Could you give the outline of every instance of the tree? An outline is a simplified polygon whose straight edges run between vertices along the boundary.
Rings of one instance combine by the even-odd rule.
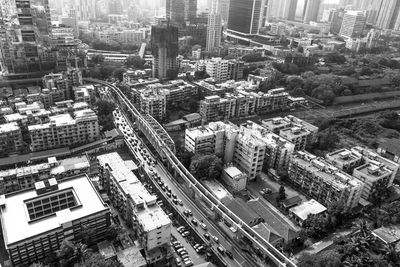
[[[115,104],[114,103],[103,100],[100,100],[96,102],[95,105],[96,106],[98,115],[102,116],[103,115],[107,115],[112,114],[115,108]]]
[[[282,201],[286,199],[285,187],[281,185],[279,189],[279,193],[278,191],[279,197],[278,195],[279,201]]]
[[[124,80],[123,79],[123,74],[124,74],[126,70],[123,68],[118,68],[114,70],[113,73],[113,77],[119,80],[120,81]]]
[[[331,87],[325,84],[322,84],[312,90],[311,96],[320,100],[322,100],[325,105],[331,105],[333,102],[335,98],[335,95]]]
[[[78,260],[75,254],[75,248],[74,244],[67,240],[64,240],[61,245],[59,250],[58,251],[58,256],[60,263],[61,266],[66,267],[73,266]]]
[[[84,258],[83,262],[80,263],[74,266],[79,267],[122,267],[123,265],[117,260],[111,259],[105,260],[105,259],[101,254],[97,253],[90,253]]]
[[[198,179],[219,179],[221,175],[223,167],[223,164],[221,159],[215,155],[206,155],[196,154],[192,159],[192,161],[190,165],[190,172]]]
[[[301,267],[337,267],[341,266],[340,256],[341,256],[339,253],[333,250],[329,250],[316,254],[312,254],[304,253],[299,257],[298,262],[298,266]]]
[[[122,231],[121,227],[117,225],[114,224],[109,226],[105,233],[105,238],[110,241],[114,241]]]
[[[139,56],[129,56],[126,60],[125,65],[129,67],[132,67],[136,69],[144,69],[145,60],[143,59]]]
[[[328,227],[329,223],[328,218],[323,215],[319,214],[315,215],[311,213],[303,223],[303,227],[304,227],[308,237],[315,238],[319,239],[326,236],[328,232]]]
[[[91,57],[91,61],[95,64],[99,64],[103,63],[105,58],[104,57],[102,54],[96,54]]]
[[[392,85],[396,87],[400,86],[400,75],[397,75],[393,77],[392,80]]]
[[[246,62],[253,62],[264,61],[268,59],[269,58],[263,57],[261,53],[252,53],[247,55],[246,55],[242,57],[242,60]]]
[[[329,131],[321,132],[318,135],[317,148],[321,150],[330,150],[336,147],[340,140],[340,138],[337,133],[331,130],[327,130]]]
[[[180,153],[179,158],[182,164],[188,169],[189,169],[191,164],[191,160],[193,156],[194,155],[190,152],[185,150],[184,152]]]

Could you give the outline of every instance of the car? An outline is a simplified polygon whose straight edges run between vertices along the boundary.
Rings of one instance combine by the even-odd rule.
[[[166,194],[170,199],[171,197],[171,193],[167,192]]]
[[[197,249],[195,249],[198,254],[199,252],[199,254],[203,252],[204,247],[202,246],[198,247]]]
[[[196,249],[201,246],[201,245],[197,243],[192,247],[195,249]]]
[[[177,195],[173,193],[172,192],[172,197],[175,199],[177,199]]]
[[[203,236],[208,240],[210,240],[210,235],[207,233],[206,232]]]
[[[178,250],[177,248],[177,253],[179,254],[186,249],[182,248],[179,248]]]
[[[192,219],[191,221],[193,225],[197,226],[198,224],[197,220],[196,219]]]
[[[218,246],[217,249],[220,254],[224,255],[225,254],[225,250],[222,246]]]
[[[185,231],[185,227],[183,226],[181,226],[177,228],[177,232],[179,233],[183,233],[181,232]]]
[[[189,210],[184,210],[183,213],[186,217],[189,217],[190,215]]]
[[[173,248],[175,248],[177,250],[181,248],[183,248],[185,247],[181,244],[177,245]]]
[[[161,188],[163,191],[166,191],[165,185],[162,185]]]
[[[177,199],[178,204],[181,206],[183,206],[183,201],[181,199]]]
[[[189,255],[184,255],[182,256],[181,256],[184,262],[185,261],[191,261],[191,259]]]
[[[212,236],[212,240],[213,239],[215,243],[219,243],[219,240],[216,236]]]
[[[181,260],[178,256],[176,259],[176,264],[179,266],[181,262]]]
[[[190,235],[190,232],[188,231],[186,231],[182,233],[182,237],[186,237]]]
[[[169,193],[171,193],[171,188],[168,187],[166,188]]]
[[[202,223],[200,223],[200,227],[204,230],[207,230],[207,228],[206,224]]]
[[[233,259],[233,255],[231,251],[225,251],[225,254],[231,259]]]
[[[172,244],[174,246],[181,244],[179,241],[173,241]]]
[[[157,182],[159,186],[163,186],[165,184],[160,180],[157,181]]]
[[[185,262],[185,267],[189,267],[193,266],[193,262],[191,261],[185,261],[184,264]]]
[[[180,255],[182,257],[189,254],[188,253],[186,250],[185,250],[181,252]]]
[[[173,198],[172,200],[174,204],[178,205],[178,204],[177,200]],[[172,197],[173,197],[173,196],[172,195]]]

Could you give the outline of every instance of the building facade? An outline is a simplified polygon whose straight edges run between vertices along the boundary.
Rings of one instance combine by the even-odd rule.
[[[339,34],[340,35],[347,38],[359,38],[362,36],[366,23],[366,18],[363,12],[361,11],[346,11],[344,14],[342,23]]]

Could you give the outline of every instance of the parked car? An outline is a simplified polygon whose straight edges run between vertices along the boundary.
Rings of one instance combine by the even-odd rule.
[[[206,224],[202,223],[200,223],[200,227],[204,230],[207,230],[207,228]]]
[[[224,255],[225,254],[225,250],[222,246],[218,246],[217,249],[220,254]]]
[[[225,251],[225,254],[231,259],[233,259],[233,255],[231,251]]]
[[[204,236],[207,240],[210,240],[210,235],[208,233],[204,233],[203,237]]]
[[[213,239],[215,243],[219,243],[219,240],[216,236],[212,236],[212,240]]]
[[[190,235],[190,232],[188,231],[186,231],[182,233],[182,237],[186,237]]]

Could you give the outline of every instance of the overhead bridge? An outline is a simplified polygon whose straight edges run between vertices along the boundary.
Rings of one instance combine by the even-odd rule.
[[[135,120],[138,127],[158,152],[169,170],[173,174],[176,179],[180,179],[184,182],[184,186],[188,188],[187,194],[196,200],[195,203],[203,202],[214,216],[213,220],[224,220],[231,225],[236,230],[234,239],[238,240],[244,237],[247,238],[254,248],[258,248],[263,254],[266,259],[277,266],[281,267],[285,266],[290,267],[297,267],[294,263],[236,215],[222,203],[209,191],[200,183],[193,176],[183,165],[175,155],[175,147],[170,144],[172,140],[165,131],[160,131],[160,125],[154,123],[155,120],[148,119],[149,115],[145,115],[141,114],[119,88],[114,85],[107,82],[95,79],[89,79],[87,78],[83,81],[94,83],[102,84],[112,91],[110,95],[114,96],[114,101],[119,104],[120,108],[129,115],[131,119]]]

